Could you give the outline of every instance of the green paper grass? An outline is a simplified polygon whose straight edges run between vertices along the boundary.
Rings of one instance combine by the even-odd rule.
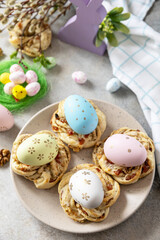
[[[0,104],[1,104],[6,107],[6,108],[12,112],[16,112],[21,111],[28,107],[34,103],[38,100],[45,96],[48,90],[48,87],[45,75],[44,74],[41,70],[39,70],[37,66],[33,65],[34,66],[31,66],[27,63],[23,61],[23,62],[28,68],[29,69],[25,69],[22,65],[17,62],[20,60],[10,60],[8,61],[4,61],[0,62],[0,75],[5,72],[9,72],[10,67],[14,64],[19,64],[23,69],[25,73],[29,70],[31,70],[35,71],[38,77],[38,82],[40,83],[41,87],[40,91],[34,96],[31,97],[27,96],[23,99],[17,102],[16,101],[13,97],[12,95],[7,95],[3,90],[4,86],[5,85],[0,82]],[[28,84],[26,83],[22,84],[21,85],[25,87]]]

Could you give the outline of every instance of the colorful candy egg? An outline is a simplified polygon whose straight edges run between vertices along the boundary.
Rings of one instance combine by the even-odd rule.
[[[103,200],[104,196],[104,192],[102,183],[97,175],[93,172],[89,170],[85,169],[78,171],[74,174],[71,177],[69,183],[69,189],[72,196],[74,200],[82,206],[89,209],[96,208],[100,206]]]
[[[24,73],[24,72],[21,66],[17,64],[13,64],[10,68],[10,73],[11,73],[15,72],[20,71]]]
[[[56,141],[54,137],[49,134],[35,134],[28,138],[20,144],[20,145],[17,150],[17,157],[19,161],[25,164],[33,166],[38,166],[46,164],[54,160],[58,153],[58,146]]]
[[[6,131],[12,128],[14,124],[14,120],[13,116],[9,110],[2,105],[0,103],[0,132],[5,131]]]
[[[104,145],[104,152],[108,160],[112,161],[114,163],[119,166],[131,167],[138,166],[144,163],[147,157],[147,152],[144,146],[138,141],[134,138],[124,134],[115,134],[113,135],[107,139]]]
[[[4,84],[11,82],[10,79],[10,73],[2,73],[0,76],[0,82]]]
[[[81,71],[76,71],[78,72],[73,72],[72,74],[72,78],[75,82],[79,84],[83,84],[87,81],[87,77],[85,73]]]
[[[24,73],[21,71],[17,71],[12,73],[11,72],[9,79],[10,77],[10,80],[16,84],[22,84],[26,81],[26,77]]]
[[[24,87],[20,85],[16,85],[12,90],[12,93],[15,98],[19,100],[23,99],[27,96],[27,92],[25,88]]]
[[[10,82],[6,84],[5,84],[3,89],[6,94],[11,95],[12,95],[12,90],[15,86],[14,82]]]
[[[39,91],[41,87],[39,83],[37,82],[33,82],[29,84],[26,86],[27,95],[30,96],[35,96]]]
[[[38,81],[38,77],[36,73],[34,71],[30,70],[26,72],[26,81],[28,84],[33,82],[37,82]]]
[[[121,86],[120,80],[116,78],[111,78],[113,79],[109,80],[106,86],[106,90],[110,92],[111,93],[113,93],[117,91]]]
[[[65,100],[64,107],[65,116],[67,121],[70,126],[76,133],[81,134],[88,134],[92,132],[96,129],[98,122],[98,117],[96,112],[92,105],[84,98],[78,95],[71,95]]]

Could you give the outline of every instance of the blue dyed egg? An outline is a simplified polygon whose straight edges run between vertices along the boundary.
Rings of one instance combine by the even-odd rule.
[[[67,121],[70,126],[76,133],[80,134],[84,134],[84,135],[88,134],[92,132],[96,129],[98,122],[98,117],[96,112],[92,105],[84,98],[78,95],[71,95],[65,100],[64,107],[65,116]]]

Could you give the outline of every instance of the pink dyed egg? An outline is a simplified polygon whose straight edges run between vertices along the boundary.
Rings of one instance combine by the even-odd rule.
[[[14,123],[14,119],[13,116],[9,110],[2,105],[0,103],[0,132],[6,131],[13,127]]]
[[[36,95],[39,91],[41,87],[39,83],[37,82],[33,82],[29,84],[26,86],[27,95],[29,96],[33,96]]]
[[[10,73],[11,73],[15,72],[20,71],[24,73],[24,72],[21,66],[17,64],[13,64],[10,68]]]
[[[113,135],[107,139],[104,145],[104,152],[108,160],[112,161],[114,163],[119,166],[131,167],[138,166],[144,163],[147,157],[147,152],[144,146],[138,141],[134,138],[124,134],[117,134]]]
[[[10,82],[6,84],[5,84],[3,89],[6,94],[11,95],[12,95],[12,90],[14,86],[15,88],[15,86],[14,82]]]
[[[10,79],[10,81],[14,82],[16,84],[22,84],[26,81],[26,77],[24,73],[22,71],[19,71],[11,73],[9,77]]]
[[[38,79],[37,75],[34,71],[30,70],[28,72],[27,70],[26,77],[26,81],[28,84],[33,82],[37,82],[38,80]]]
[[[83,84],[87,81],[87,77],[85,73],[81,71],[76,71],[78,72],[73,72],[72,74],[72,78],[75,82],[79,84]]]

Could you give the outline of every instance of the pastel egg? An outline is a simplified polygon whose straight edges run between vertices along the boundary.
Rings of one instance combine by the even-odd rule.
[[[109,80],[106,86],[106,90],[112,93],[117,91],[117,89],[118,91],[121,86],[120,80],[116,78],[111,78],[113,79]]]
[[[13,64],[10,68],[10,73],[11,73],[15,72],[20,71],[24,73],[24,72],[21,66],[17,64]]]
[[[92,105],[84,98],[78,95],[71,95],[65,100],[64,107],[65,116],[67,121],[70,126],[76,133],[81,134],[88,134],[92,132],[96,129],[98,122],[98,117],[96,112]]]
[[[26,81],[26,77],[24,73],[21,71],[17,71],[12,73],[11,72],[9,79],[10,77],[10,80],[16,84],[22,84]]]
[[[75,174],[74,173],[71,177],[69,183],[69,189],[72,196],[74,200],[82,206],[89,209],[96,208],[100,206],[103,200],[104,196],[104,192],[102,183],[98,176],[93,172],[89,170],[85,169],[77,171]]]
[[[81,71],[76,71],[78,72],[73,72],[72,74],[72,78],[75,82],[79,84],[83,84],[87,81],[87,77],[85,73]]]
[[[0,82],[4,84],[11,82],[10,79],[10,73],[2,73],[0,76]]]
[[[27,165],[36,166],[38,166],[46,164],[54,160],[58,153],[58,146],[55,138],[49,134],[35,134],[28,138],[20,144],[20,145],[17,150],[17,157],[19,161]]]
[[[24,87],[20,85],[16,85],[16,86],[12,88],[12,93],[15,98],[19,100],[23,99],[27,96],[27,92],[25,88]]]
[[[15,88],[15,86],[14,82],[10,82],[6,84],[5,84],[3,89],[6,94],[11,95],[12,95],[12,90],[14,86]]]
[[[0,103],[0,132],[6,131],[12,128],[14,124],[14,118],[10,111],[2,105]]]
[[[39,83],[37,82],[33,82],[29,84],[26,86],[27,95],[30,96],[34,96],[39,92],[41,87]]]
[[[138,166],[144,163],[147,157],[147,152],[144,146],[138,141],[134,138],[124,134],[114,134],[105,141],[104,148],[104,152],[108,160],[112,161],[114,163],[119,166],[131,167]]]
[[[26,72],[26,81],[28,84],[33,82],[37,82],[38,81],[38,77],[36,73],[34,71],[30,70]]]

